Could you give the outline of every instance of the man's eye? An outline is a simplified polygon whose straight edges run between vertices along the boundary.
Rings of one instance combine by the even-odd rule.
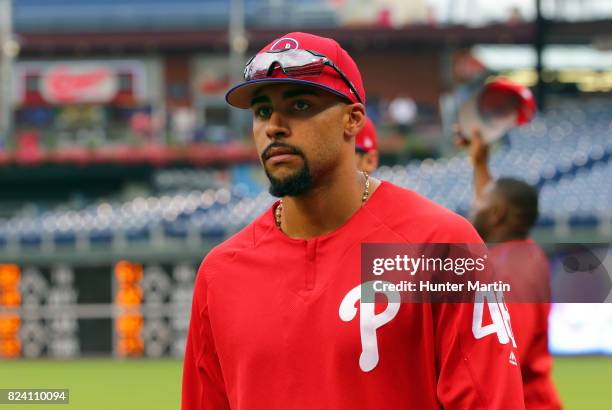
[[[270,107],[260,107],[256,109],[255,109],[254,113],[256,117],[263,119],[269,118],[271,116],[272,110]]]
[[[299,100],[294,102],[293,107],[296,111],[303,111],[308,109],[311,105],[307,102],[302,100]]]

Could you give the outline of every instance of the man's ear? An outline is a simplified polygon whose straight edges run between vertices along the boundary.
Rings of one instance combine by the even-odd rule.
[[[507,203],[497,198],[490,210],[490,223],[494,226],[504,224],[508,217],[509,209]]]
[[[345,136],[347,139],[354,138],[361,130],[365,124],[366,114],[365,107],[360,103],[355,103],[346,106],[347,112],[345,118],[346,118],[345,127]]]

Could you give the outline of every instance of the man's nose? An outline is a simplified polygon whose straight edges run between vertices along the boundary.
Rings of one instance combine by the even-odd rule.
[[[266,126],[266,134],[269,139],[274,140],[286,138],[290,135],[290,131],[288,126],[282,114],[275,111],[271,115]]]

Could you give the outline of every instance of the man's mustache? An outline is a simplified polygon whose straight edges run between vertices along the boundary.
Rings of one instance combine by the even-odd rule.
[[[288,144],[280,142],[274,142],[267,146],[260,156],[263,162],[270,158],[270,153],[272,149],[277,148],[284,148],[290,151],[290,154],[298,155],[304,158],[303,152],[298,148]]]

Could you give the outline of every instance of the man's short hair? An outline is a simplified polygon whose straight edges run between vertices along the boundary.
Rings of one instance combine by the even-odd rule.
[[[535,224],[538,218],[538,193],[534,187],[524,181],[514,178],[504,177],[498,179],[495,184],[495,190],[502,194],[511,208],[512,207],[518,216],[521,224],[527,233]]]

